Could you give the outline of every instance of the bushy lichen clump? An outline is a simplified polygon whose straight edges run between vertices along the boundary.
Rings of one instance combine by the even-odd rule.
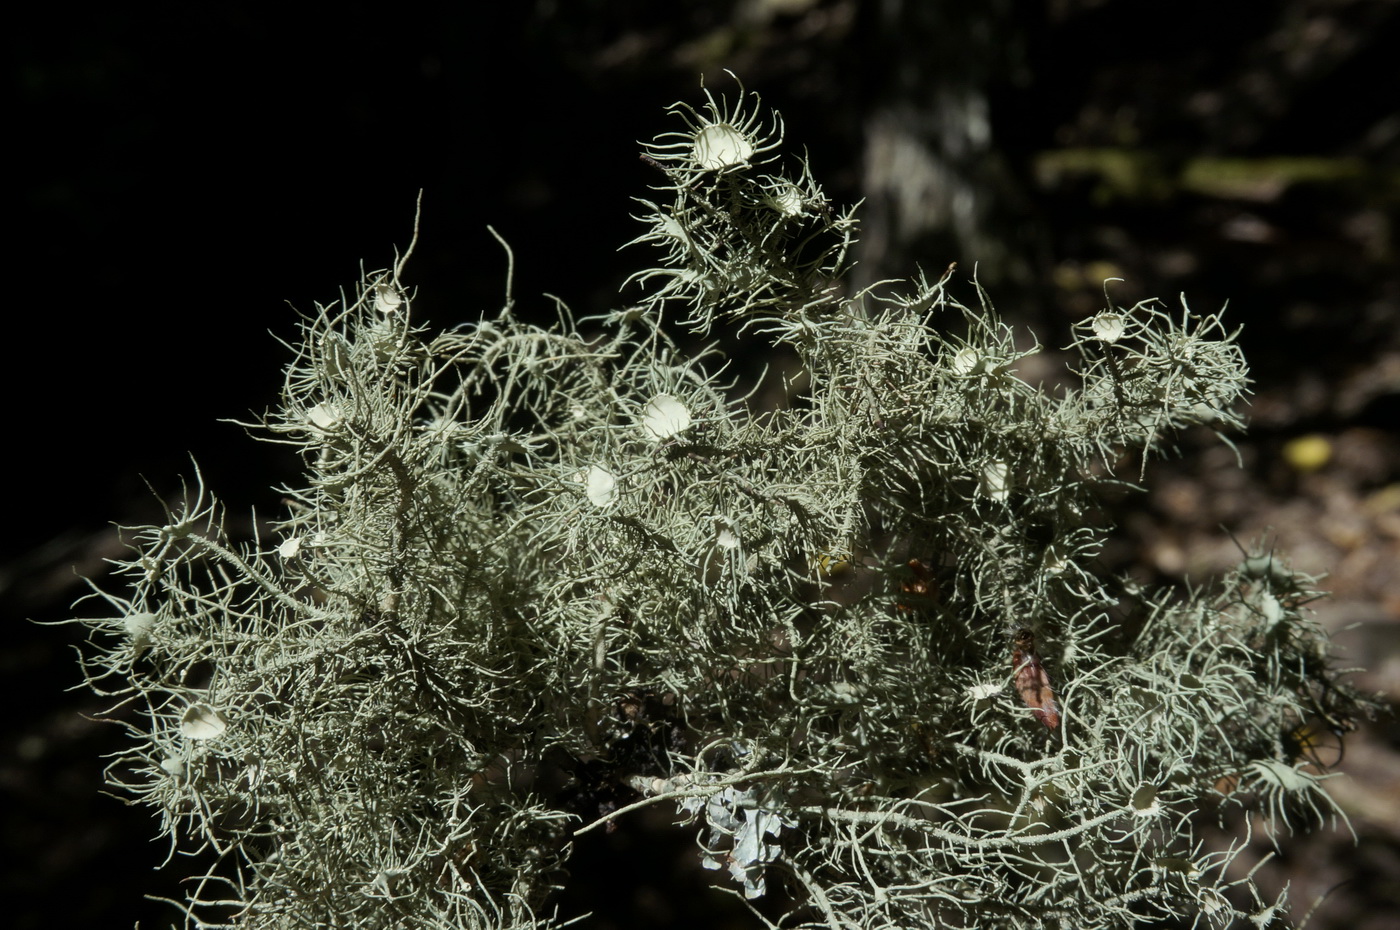
[[[499,314],[434,336],[413,325],[402,266],[365,276],[352,300],[306,315],[281,404],[260,426],[303,456],[306,476],[274,538],[233,544],[202,485],[159,526],[136,529],[113,619],[91,621],[90,683],[117,698],[134,736],[109,778],[160,813],[173,847],[208,845],[224,866],[193,885],[186,916],[241,927],[548,927],[573,836],[622,822],[634,806],[666,804],[695,826],[703,860],[748,900],[787,886],[787,927],[1121,927],[1171,914],[1219,926],[1278,907],[1225,894],[1225,868],[1243,846],[1206,847],[1197,823],[1233,806],[1256,808],[1276,825],[1333,813],[1301,728],[1345,729],[1360,707],[1330,664],[1326,639],[1305,614],[1312,584],[1269,556],[1252,556],[1210,593],[1132,593],[1094,570],[1104,530],[1091,519],[1125,452],[1153,453],[1181,426],[1233,427],[1246,365],[1218,317],[1145,305],[1101,312],[1078,330],[1078,389],[1049,393],[1017,378],[1022,348],[982,296],[969,308],[949,297],[950,274],[850,296],[840,289],[856,221],[829,205],[804,163],[790,176],[776,162],[782,124],[744,97],[676,108],[683,126],[645,148],[661,180],[641,217],[662,262],[635,275],[648,296],[604,318],[539,327],[520,320],[510,297]],[[756,344],[787,354],[784,406],[761,410],[726,381],[725,358]],[[721,325],[746,339],[687,356],[671,327],[707,332]]]

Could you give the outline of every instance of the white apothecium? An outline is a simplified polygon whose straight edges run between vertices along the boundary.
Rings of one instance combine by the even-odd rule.
[[[182,734],[192,740],[204,740],[216,738],[224,733],[227,728],[227,720],[219,711],[207,704],[199,703],[188,708],[182,717],[180,727]]]
[[[591,465],[587,470],[579,473],[574,479],[585,485],[585,493],[590,502],[600,508],[608,507],[615,499],[617,495],[617,478],[609,470],[597,465]]]
[[[690,412],[680,400],[669,394],[660,394],[651,400],[644,409],[641,424],[644,433],[651,439],[658,441],[667,439],[688,429],[692,422]]]

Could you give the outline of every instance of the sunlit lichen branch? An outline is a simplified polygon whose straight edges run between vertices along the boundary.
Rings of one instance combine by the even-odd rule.
[[[1202,822],[1231,827],[1230,810],[1254,811],[1275,834],[1338,817],[1316,734],[1343,736],[1368,706],[1346,683],[1307,608],[1315,584],[1266,551],[1249,551],[1231,575],[1197,591],[1128,591],[1096,563],[1108,530],[1095,517],[1125,455],[1146,465],[1183,428],[1233,429],[1248,381],[1243,356],[1218,315],[1110,306],[1074,328],[1076,388],[1055,392],[1022,381],[1017,368],[1040,347],[1002,321],[977,283],[916,275],[851,294],[844,288],[856,213],[829,204],[805,159],[784,163],[781,120],[742,90],[671,111],[681,126],[644,147],[661,183],[638,207],[657,263],[632,275],[628,306],[586,321],[543,301],[536,325],[515,296],[512,255],[502,310],[436,335],[413,323],[404,262],[365,275],[352,295],[304,315],[278,407],[250,426],[263,440],[298,450],[304,470],[273,543],[230,541],[202,480],[163,525],[130,530],[131,555],[115,567],[125,593],[91,595],[90,641],[81,667],[133,738],[107,768],[109,784],[155,811],[174,852],[208,847],[221,861],[177,903],[186,926],[510,929],[562,926],[552,907],[576,839],[595,830],[631,829],[640,808],[666,806],[695,834],[700,862],[747,902],[788,901],[781,918],[755,906],[760,923],[787,928],[1043,927],[1122,928],[1171,919],[1208,927],[1272,919],[1282,910],[1225,870],[1249,849],[1241,837],[1211,847]],[[772,349],[794,360],[780,384],[742,382],[743,356]],[[686,355],[678,329],[745,334]]]

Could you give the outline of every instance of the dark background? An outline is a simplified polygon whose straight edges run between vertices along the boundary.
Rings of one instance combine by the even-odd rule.
[[[522,313],[552,314],[551,293],[583,315],[620,306],[620,283],[650,255],[616,249],[640,231],[629,210],[650,180],[636,141],[675,127],[662,109],[677,99],[700,103],[699,81],[733,97],[729,68],[785,117],[791,151],[809,150],[813,172],[839,204],[866,198],[861,282],[959,262],[965,280],[975,266],[1001,310],[1055,351],[1072,323],[1102,307],[1105,276],[1118,304],[1184,292],[1197,312],[1228,306],[1257,379],[1243,464],[1188,435],[1181,457],[1152,467],[1149,494],[1126,503],[1110,566],[1162,583],[1220,571],[1238,557],[1226,530],[1247,541],[1265,533],[1307,570],[1327,573],[1334,598],[1319,614],[1369,670],[1357,680],[1393,707],[1400,693],[1400,288],[1395,239],[1400,180],[1400,4],[1282,0],[1244,4],[1127,0],[901,4],[827,0],[644,3],[598,1],[485,5],[343,3],[313,21],[291,6],[140,4],[133,11],[32,5],[8,27],[10,258],[4,376],[11,431],[0,609],[9,638],[0,658],[7,718],[0,750],[4,819],[1,888],[12,927],[167,925],[171,911],[142,894],[178,896],[184,861],[153,875],[165,852],[149,813],[100,795],[102,756],[125,739],[118,728],[85,720],[101,706],[82,691],[70,648],[81,632],[26,622],[61,619],[118,548],[111,524],[150,521],[197,464],[233,512],[276,513],[275,483],[294,480],[295,463],[219,418],[248,419],[275,402],[297,307],[333,301],[366,268],[386,267],[411,236],[415,197],[423,191],[420,243],[408,271],[421,321],[442,328],[498,310],[504,291],[505,256],[485,229],[492,224],[513,247]],[[1271,888],[1288,879],[1301,909],[1339,882],[1312,927],[1382,928],[1400,906],[1400,736],[1390,715],[1362,728],[1335,790],[1360,839],[1333,830],[1292,848],[1262,873]],[[599,910],[594,927],[746,926],[709,910],[685,836],[640,822],[589,848],[566,906]],[[1331,455],[1318,467],[1299,452],[1305,436]]]

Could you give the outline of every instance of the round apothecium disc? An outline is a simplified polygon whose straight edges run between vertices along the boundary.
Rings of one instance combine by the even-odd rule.
[[[651,400],[644,409],[641,424],[644,432],[652,439],[663,440],[686,430],[692,423],[690,412],[680,400],[669,394],[660,394]]]

